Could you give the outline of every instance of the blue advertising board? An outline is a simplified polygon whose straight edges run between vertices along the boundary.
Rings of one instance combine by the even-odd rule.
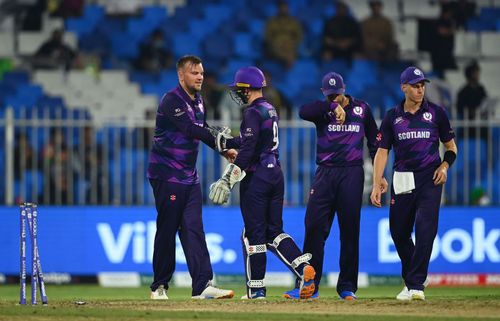
[[[52,207],[40,206],[38,217],[39,250],[44,272],[68,273],[79,275],[94,275],[99,272],[114,271],[132,271],[151,275],[152,250],[155,232],[155,210],[151,207]],[[439,229],[430,266],[430,272],[439,273],[500,273],[500,208],[442,208]],[[203,212],[207,242],[215,274],[244,274],[240,237],[243,225],[239,209],[234,207],[205,207]],[[363,208],[362,213],[360,250],[360,271],[370,274],[387,275],[399,275],[400,263],[389,233],[388,209]],[[10,275],[19,274],[19,210],[14,207],[0,207],[0,273]],[[304,235],[303,223],[305,208],[285,208],[284,217],[285,229],[301,247]],[[335,220],[325,251],[325,273],[338,271],[339,241],[338,225]],[[288,271],[281,262],[269,253],[268,271]],[[178,271],[188,271],[180,243],[178,243],[176,257]]]

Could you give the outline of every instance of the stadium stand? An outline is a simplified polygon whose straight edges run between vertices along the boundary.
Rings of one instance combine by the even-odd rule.
[[[418,49],[419,19],[435,19],[439,13],[437,2],[384,0],[384,12],[393,22],[402,61],[381,65],[359,58],[354,60],[352,65],[340,60],[322,61],[317,58],[323,24],[335,11],[333,4],[322,1],[290,0],[290,10],[304,25],[305,35],[299,58],[291,69],[287,70],[275,62],[263,60],[262,45],[263,30],[266,19],[276,13],[276,5],[245,0],[149,0],[145,1],[125,0],[116,1],[98,0],[85,6],[82,16],[62,20],[44,15],[42,31],[21,31],[18,36],[11,30],[0,27],[0,120],[4,118],[8,107],[13,108],[15,117],[81,118],[100,127],[117,118],[122,122],[145,121],[145,111],[154,109],[166,89],[175,86],[177,79],[174,67],[153,74],[134,70],[133,62],[138,57],[139,47],[155,28],[160,28],[165,34],[171,52],[176,59],[187,53],[200,55],[204,60],[206,70],[216,71],[220,84],[229,83],[237,69],[243,66],[257,64],[272,75],[274,85],[292,102],[295,109],[302,103],[318,97],[319,79],[326,70],[334,70],[344,75],[349,85],[348,92],[369,102],[378,118],[402,97],[399,88],[399,72],[408,64],[418,64],[426,73],[431,73],[429,53]],[[460,69],[446,71],[444,80],[449,85],[452,98],[464,83],[463,66],[471,59],[478,59],[482,71],[481,78],[491,99],[497,98],[500,85],[500,10],[498,1],[476,1],[478,15],[467,22],[467,29],[456,31],[454,52]],[[65,73],[60,70],[31,70],[28,59],[54,28],[65,26],[65,41],[81,53],[82,68]],[[348,1],[352,15],[359,21],[368,15],[369,9],[365,0]],[[484,168],[488,167],[482,147],[468,156]],[[129,196],[125,193],[115,202],[143,202],[145,197]],[[499,173],[498,144],[493,149],[494,172]],[[500,105],[492,104],[494,119],[500,120]],[[459,203],[465,191],[458,191],[458,196],[448,197]],[[498,122],[492,133],[493,139],[498,142]],[[298,189],[303,188],[304,183],[294,181]],[[110,160],[110,162],[122,162],[124,157]],[[135,154],[136,149],[128,149],[125,153]],[[130,159],[144,160],[143,154]],[[132,185],[148,186],[134,180]],[[491,190],[499,190],[497,180]],[[310,167],[314,167],[313,159],[308,157]],[[5,153],[4,146],[0,144],[0,154]],[[300,170],[310,176],[310,170]],[[136,172],[133,166],[126,171]],[[113,173],[115,178],[124,173]],[[477,146],[472,141],[466,145]],[[16,194],[20,191],[17,181]],[[15,46],[15,36],[19,45]]]

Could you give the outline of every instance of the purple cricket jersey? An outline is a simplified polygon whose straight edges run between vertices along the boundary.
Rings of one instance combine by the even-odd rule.
[[[228,141],[228,148],[239,148],[239,152],[234,164],[238,166],[243,170],[250,172],[254,172],[259,164],[267,168],[276,168],[278,165],[279,154],[278,149],[279,142],[278,135],[278,117],[276,109],[262,97],[255,100],[245,109],[242,122],[240,128],[240,137],[235,138]]]
[[[448,116],[443,108],[424,99],[421,105],[420,109],[414,114],[404,111],[403,102],[388,111],[382,122],[380,130],[380,140],[379,147],[390,150],[393,145],[395,155],[394,170],[399,171],[420,171],[432,167],[438,167],[441,162],[439,154],[439,140],[446,143],[455,137],[454,131],[451,127]]]
[[[342,167],[363,165],[363,138],[367,137],[367,144],[372,160],[376,152],[377,144],[376,137],[378,132],[376,123],[368,103],[347,95],[350,101],[344,109],[346,113],[346,121],[341,125],[337,123],[333,110],[330,106],[330,102],[318,100],[308,104],[301,106],[299,114],[302,119],[315,123],[317,136],[317,153],[316,164],[331,167]]]
[[[165,94],[162,98],[158,107],[156,115],[156,124],[152,148],[150,153],[147,177],[150,179],[157,179],[175,183],[190,185],[199,183],[199,177],[196,169],[199,141],[201,140],[212,148],[215,148],[215,140],[206,127],[203,101],[201,95],[197,93],[193,101],[179,84],[179,86]]]

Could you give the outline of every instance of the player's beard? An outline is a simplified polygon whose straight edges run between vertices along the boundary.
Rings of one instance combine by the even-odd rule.
[[[201,83],[198,87],[195,83],[193,86],[186,86],[186,89],[190,92],[188,93],[193,95],[200,92],[202,87],[202,85]]]

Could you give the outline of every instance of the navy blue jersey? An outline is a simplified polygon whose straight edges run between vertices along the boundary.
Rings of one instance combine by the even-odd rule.
[[[189,185],[199,183],[198,173],[196,169],[199,141],[201,140],[212,148],[215,148],[215,143],[213,137],[206,128],[204,107],[202,97],[197,93],[193,101],[180,85],[163,96],[157,110],[156,117],[156,124],[152,148],[150,155],[148,171],[148,178]]]
[[[454,131],[451,127],[448,116],[443,108],[428,101],[424,100],[421,105],[420,109],[414,114],[404,111],[403,102],[388,111],[381,125],[380,132],[380,148],[389,149],[394,146],[395,159],[394,169],[398,171],[420,171],[432,167],[436,167],[440,165],[441,161],[439,153],[439,141],[447,142],[455,137]]]
[[[376,152],[377,144],[377,126],[368,103],[349,96],[349,104],[344,107],[346,115],[345,122],[341,125],[337,123],[330,102],[318,100],[308,104],[301,106],[299,114],[302,119],[313,122],[316,126],[317,140],[317,153],[316,164],[332,167],[341,167],[363,165],[363,138],[367,137],[367,144],[372,160]]]
[[[278,116],[275,108],[265,100],[262,96],[251,103],[244,111],[243,118],[240,128],[240,137],[229,141],[228,148],[239,148],[239,153],[234,163],[242,169],[248,172],[255,171],[259,164],[267,168],[272,168],[278,165],[279,154],[278,149],[279,142],[278,131]]]

